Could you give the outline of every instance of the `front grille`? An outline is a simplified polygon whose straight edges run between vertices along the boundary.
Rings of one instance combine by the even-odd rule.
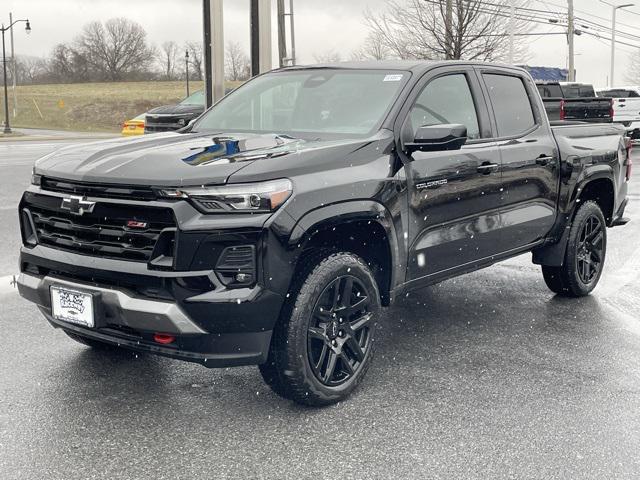
[[[180,126],[179,125],[159,126],[155,125],[151,125],[149,126],[145,126],[145,133],[155,133],[166,132],[175,131],[179,129],[184,127],[184,125]]]
[[[153,189],[147,187],[118,185],[102,184],[82,183],[43,177],[41,180],[41,188],[45,190],[84,196],[125,199],[130,200],[156,200],[156,195]]]
[[[35,229],[38,243],[55,248],[89,255],[137,261],[149,261],[161,232],[165,229],[175,229],[175,221],[171,210],[162,208],[114,204],[97,202],[92,212],[76,215],[60,208],[62,198],[32,194],[27,196],[25,207],[31,215]],[[129,228],[126,223],[132,221],[146,223],[146,228]]]

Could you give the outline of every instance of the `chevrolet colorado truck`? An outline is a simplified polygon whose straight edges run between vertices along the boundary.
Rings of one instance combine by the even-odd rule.
[[[622,127],[609,124],[567,124],[551,127],[534,81],[523,69],[484,63],[401,61],[332,64],[281,69],[256,77],[228,95],[182,131],[66,147],[36,161],[31,184],[19,204],[22,238],[18,287],[21,295],[37,305],[49,323],[77,341],[96,348],[126,348],[217,367],[257,364],[265,381],[277,393],[300,403],[321,406],[342,400],[358,386],[372,362],[381,310],[408,292],[530,251],[547,284],[558,295],[577,297],[589,294],[599,281],[605,260],[608,227],[623,224],[631,162]]]

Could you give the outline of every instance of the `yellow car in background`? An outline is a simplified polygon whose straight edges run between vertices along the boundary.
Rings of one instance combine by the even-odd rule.
[[[140,135],[144,134],[145,124],[145,115],[144,113],[130,120],[125,121],[123,124],[121,134],[124,136],[131,136]]]

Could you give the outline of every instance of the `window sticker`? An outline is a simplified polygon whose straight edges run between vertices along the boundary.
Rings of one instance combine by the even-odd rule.
[[[403,76],[402,74],[389,74],[385,76],[383,80],[385,82],[397,82],[402,80]]]

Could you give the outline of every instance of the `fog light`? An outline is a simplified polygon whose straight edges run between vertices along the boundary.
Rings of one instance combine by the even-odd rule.
[[[250,281],[251,279],[251,275],[246,273],[239,273],[235,275],[235,280],[240,283],[244,283]]]
[[[175,340],[175,336],[169,334],[159,333],[155,333],[153,337],[154,341],[157,343],[162,344],[164,345],[173,343]]]

